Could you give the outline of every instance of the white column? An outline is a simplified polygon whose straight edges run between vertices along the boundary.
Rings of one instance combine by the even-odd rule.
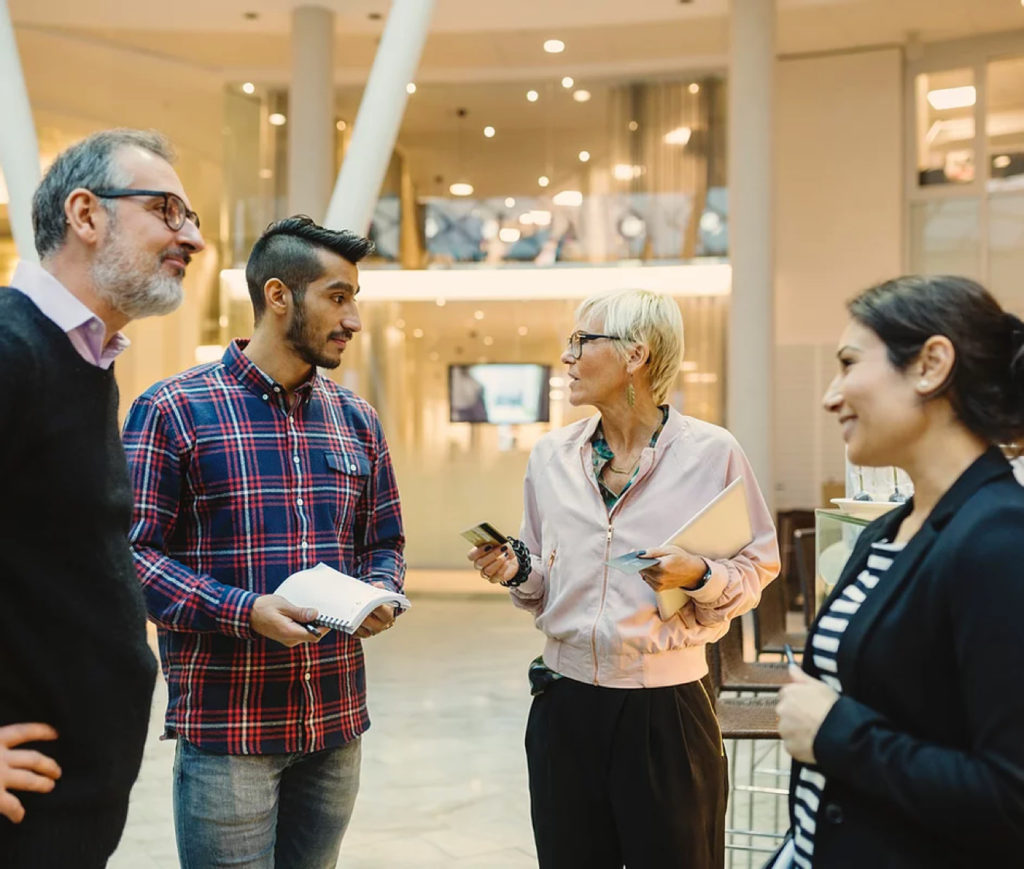
[[[290,214],[304,213],[320,223],[326,214],[334,172],[334,124],[333,64],[334,12],[315,6],[301,6],[292,11],[292,60],[288,115],[288,201]]]
[[[349,229],[363,234],[367,231],[397,137],[407,98],[406,85],[414,80],[436,0],[394,0],[354,124],[351,141],[331,198],[325,225],[335,229]]]
[[[748,455],[761,488],[770,506],[774,504],[773,405],[774,318],[773,145],[773,124],[776,0],[732,0],[728,128],[729,223],[732,288],[729,322],[727,379],[727,425]]]
[[[40,180],[39,147],[8,7],[7,0],[0,0],[0,116],[4,120],[0,124],[0,160],[9,196],[8,210],[13,237],[20,259],[37,260],[31,218],[31,203],[33,194]]]

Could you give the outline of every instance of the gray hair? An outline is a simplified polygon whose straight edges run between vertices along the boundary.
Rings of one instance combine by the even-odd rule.
[[[151,153],[171,163],[175,156],[169,142],[160,132],[119,128],[98,132],[79,142],[59,154],[44,176],[33,197],[32,211],[35,245],[41,260],[63,247],[66,236],[65,202],[73,190],[80,188],[92,190],[123,186],[131,181],[118,166],[115,157],[122,148],[135,147]],[[103,200],[103,207],[109,210],[113,207]]]
[[[663,404],[679,370],[683,352],[683,322],[678,305],[673,297],[646,290],[634,289],[605,292],[589,297],[581,303],[576,313],[577,322],[593,315],[602,321],[604,332],[622,337],[622,342],[616,344],[618,354],[625,360],[631,346],[642,345],[649,349],[648,374],[652,397],[657,404]]]

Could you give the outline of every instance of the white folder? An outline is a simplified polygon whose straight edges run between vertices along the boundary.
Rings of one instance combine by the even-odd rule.
[[[675,545],[691,553],[711,560],[733,557],[753,540],[753,536],[747,502],[744,478],[739,476],[709,502],[666,541],[664,545]],[[670,618],[686,603],[687,595],[684,590],[676,588],[656,593],[659,614],[664,621]]]

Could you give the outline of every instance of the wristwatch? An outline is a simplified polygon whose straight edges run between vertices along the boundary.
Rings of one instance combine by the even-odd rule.
[[[706,570],[696,585],[684,590],[689,591],[695,591],[704,587],[712,576],[712,569],[707,560],[702,558],[706,566]]]

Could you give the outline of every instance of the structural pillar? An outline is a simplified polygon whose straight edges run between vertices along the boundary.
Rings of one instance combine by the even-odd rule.
[[[732,289],[729,318],[727,378],[727,425],[746,452],[769,506],[774,506],[773,403],[774,339],[774,223],[773,219],[775,46],[776,0],[731,0],[728,135],[729,222]]]
[[[32,196],[40,180],[39,147],[9,11],[7,0],[0,0],[0,117],[4,118],[0,126],[0,160],[9,196],[8,211],[13,237],[20,259],[37,260],[31,217]]]
[[[292,11],[292,60],[288,115],[288,194],[289,212],[307,214],[319,223],[325,219],[334,174],[334,151],[335,115],[333,85],[334,12],[321,7],[301,6]]]
[[[355,121],[351,140],[328,207],[326,225],[334,229],[349,229],[363,234],[367,231],[396,140],[408,95],[405,86],[414,80],[436,0],[394,0]]]

